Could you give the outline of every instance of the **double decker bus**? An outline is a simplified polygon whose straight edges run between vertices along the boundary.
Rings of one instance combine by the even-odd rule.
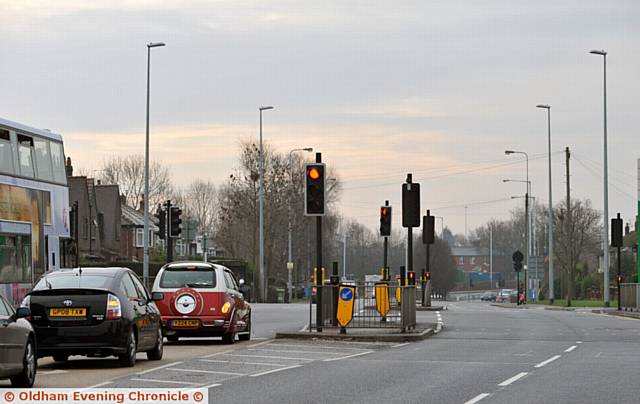
[[[71,258],[69,254],[72,245],[70,237],[69,193],[67,183],[63,144],[61,135],[45,130],[38,129],[0,118],[0,293],[15,304],[19,304],[24,295],[29,291],[33,283],[43,273],[71,265]]]

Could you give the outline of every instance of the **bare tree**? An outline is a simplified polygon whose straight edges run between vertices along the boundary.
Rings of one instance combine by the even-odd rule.
[[[138,208],[144,194],[144,156],[140,155],[130,155],[126,156],[115,156],[104,162],[99,177],[104,184],[115,184],[119,185],[120,191],[125,197],[128,205],[132,207]],[[148,206],[152,208],[166,199],[172,194],[172,186],[169,169],[156,161],[151,161],[149,168],[149,201]]]
[[[217,204],[216,193],[216,188],[212,182],[197,179],[190,184],[184,193],[184,202],[185,213],[187,217],[191,218],[196,222],[197,230],[200,234],[213,234],[213,228]]]

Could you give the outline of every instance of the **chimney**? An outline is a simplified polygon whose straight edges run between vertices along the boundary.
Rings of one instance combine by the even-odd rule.
[[[99,178],[97,181],[97,185],[101,185],[101,181]]]
[[[67,177],[72,177],[73,175],[73,169],[71,159],[70,157],[67,157],[65,168]]]
[[[145,206],[145,199],[144,195],[143,195],[140,200],[139,205],[139,210],[140,212],[144,212]]]
[[[625,236],[628,236],[630,233],[630,226],[628,222],[627,223],[625,227]]]

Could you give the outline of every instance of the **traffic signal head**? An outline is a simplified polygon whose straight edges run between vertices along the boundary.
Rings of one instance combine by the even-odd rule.
[[[410,271],[409,273],[408,271],[408,285],[415,285],[415,273],[414,271]]]
[[[182,211],[179,207],[173,206],[170,210],[170,237],[179,237],[181,234],[181,228],[182,218],[181,220]]]
[[[158,210],[155,215],[159,222],[159,238],[161,239],[165,239],[166,237],[166,224],[167,214],[166,210],[162,209],[158,209]]]
[[[424,244],[433,244],[435,240],[435,233],[434,229],[435,225],[435,217],[429,214],[423,217],[423,228],[422,239]]]
[[[307,163],[305,166],[305,216],[323,216],[325,213],[325,165],[322,163]]]
[[[390,236],[391,233],[392,210],[391,206],[380,206],[380,236]]]
[[[514,271],[517,272],[521,272],[523,268],[523,265],[521,261],[514,261]]]
[[[614,247],[623,247],[623,221],[620,217],[619,213],[618,216],[619,217],[611,219],[611,245]]]
[[[432,280],[431,279],[431,274],[430,272],[426,272],[425,275],[425,279],[428,281]]]
[[[404,183],[402,186],[402,226],[407,228],[410,227],[420,227],[420,184],[414,183]]]

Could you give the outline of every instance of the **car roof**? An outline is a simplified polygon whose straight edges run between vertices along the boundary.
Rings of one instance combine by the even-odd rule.
[[[82,267],[80,268],[67,268],[47,273],[45,276],[76,276],[81,270],[82,275],[98,275],[108,277],[115,277],[122,273],[128,271],[132,271],[128,268],[120,267]]]
[[[207,262],[199,261],[176,261],[165,265],[162,269],[175,268],[183,268],[192,267],[196,269],[212,269],[217,268],[221,269],[225,268],[224,266]]]

